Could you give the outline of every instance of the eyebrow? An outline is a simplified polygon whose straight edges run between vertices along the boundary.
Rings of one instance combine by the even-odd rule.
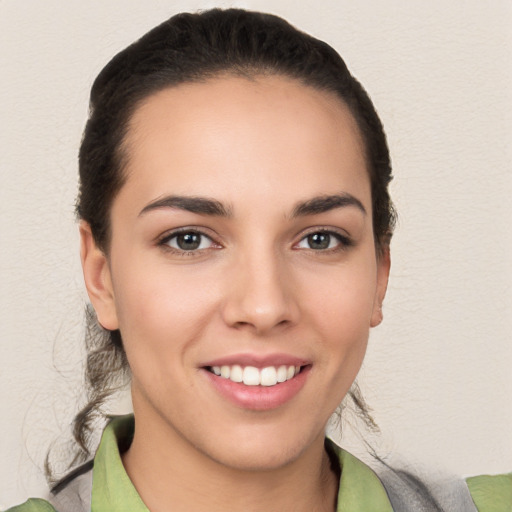
[[[232,213],[230,209],[217,200],[209,198],[192,196],[180,196],[173,195],[160,198],[150,203],[143,208],[139,214],[141,216],[151,211],[166,208],[178,209],[188,211],[196,214],[224,217],[231,217]],[[334,209],[348,207],[355,207],[361,211],[365,216],[367,212],[362,203],[355,197],[348,193],[342,193],[333,195],[324,195],[312,198],[306,201],[300,202],[295,206],[292,212],[292,218],[324,213]]]
[[[179,196],[171,195],[155,200],[144,207],[139,214],[139,217],[151,211],[164,208],[168,208],[184,210],[194,213],[205,215],[224,217],[230,217],[232,212],[220,202],[210,198],[189,196]]]
[[[365,215],[367,214],[366,210],[360,200],[348,193],[339,193],[341,194],[319,196],[297,204],[293,210],[292,215],[293,218],[303,216],[321,214],[337,208],[355,207],[361,211]]]

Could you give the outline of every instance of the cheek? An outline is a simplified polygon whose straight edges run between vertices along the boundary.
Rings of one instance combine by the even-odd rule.
[[[366,350],[368,340],[376,287],[376,269],[370,254],[367,264],[339,266],[322,275],[317,275],[316,286],[308,286],[308,291],[304,290],[303,294],[309,301],[302,311],[309,311],[321,344],[324,356],[321,360],[321,370],[329,381],[325,387],[331,391],[329,395],[333,406],[336,407],[348,390],[360,369]]]
[[[322,273],[317,272],[313,279],[303,283],[303,296],[307,298],[309,306],[305,309],[312,311],[327,329],[331,329],[341,334],[348,339],[353,337],[358,338],[357,333],[369,331],[377,284],[376,279],[376,268],[371,259],[365,264],[363,258],[358,265],[342,265]]]
[[[164,264],[156,265],[138,264],[133,258],[129,267],[118,266],[114,284],[116,306],[121,332],[128,352],[131,345],[144,346],[144,350],[148,351],[177,351],[182,344],[193,342],[207,323],[215,309],[216,296],[211,292],[217,288],[198,272],[189,272],[183,269],[176,269]]]

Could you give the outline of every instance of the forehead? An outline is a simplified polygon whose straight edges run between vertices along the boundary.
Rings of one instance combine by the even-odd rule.
[[[292,79],[276,76],[258,76],[253,79],[224,76],[197,83],[188,83],[159,91],[142,102],[132,116],[125,141],[127,183],[142,188],[154,196],[164,192],[201,194],[215,196],[243,191],[256,193],[287,185],[299,194],[315,195],[345,191],[369,195],[369,182],[361,137],[356,123],[347,106],[334,94],[317,90]],[[163,186],[173,190],[158,191]]]

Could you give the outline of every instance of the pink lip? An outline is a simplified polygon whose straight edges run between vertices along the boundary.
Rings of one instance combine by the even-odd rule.
[[[221,366],[226,365],[231,366],[237,364],[243,366],[253,366],[257,368],[262,368],[270,366],[279,366],[283,365],[290,366],[304,366],[310,364],[310,361],[292,355],[281,353],[263,355],[242,353],[240,354],[235,354],[215,359],[200,365],[204,367]]]
[[[275,409],[285,404],[293,399],[300,391],[306,382],[308,377],[311,366],[309,365],[303,367],[300,373],[288,381],[271,386],[247,386],[242,383],[236,383],[228,379],[217,376],[204,367],[201,372],[212,386],[221,396],[240,408],[256,411],[265,411]],[[264,363],[261,367],[270,366],[274,366]],[[228,364],[225,359],[222,359],[223,364]],[[217,366],[216,360],[215,363],[207,366]],[[242,362],[238,358],[237,362]]]

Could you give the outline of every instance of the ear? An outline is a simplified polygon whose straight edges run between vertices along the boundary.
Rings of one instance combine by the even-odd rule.
[[[370,324],[371,327],[376,327],[382,322],[383,318],[382,306],[385,296],[387,288],[391,263],[390,258],[390,250],[388,245],[377,255],[377,279],[375,296]]]
[[[97,246],[88,223],[82,220],[79,225],[81,245],[81,260],[84,278],[85,283],[89,297],[97,316],[99,322],[102,327],[108,330],[114,330],[119,328],[115,304],[113,287],[108,259],[104,252]]]

